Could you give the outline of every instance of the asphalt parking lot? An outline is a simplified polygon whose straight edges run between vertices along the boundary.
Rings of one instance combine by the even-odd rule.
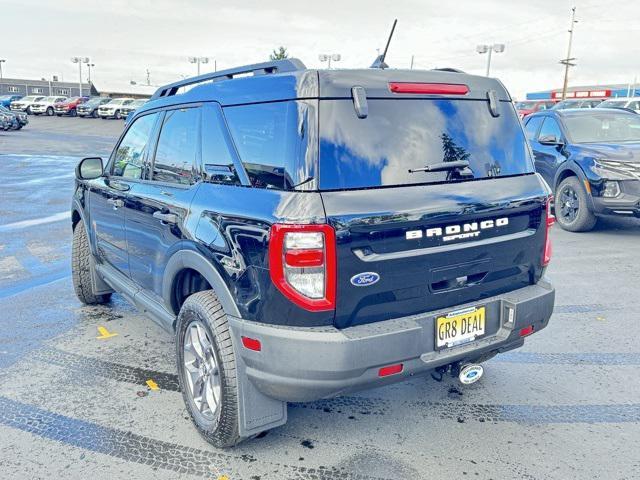
[[[108,306],[83,307],[74,296],[70,276],[71,235],[69,209],[75,163],[84,156],[108,154],[124,122],[87,119],[30,117],[31,124],[19,132],[0,132],[0,438],[0,478],[103,478],[354,479],[426,479],[430,478],[527,479],[640,479],[640,346],[638,342],[638,319],[640,315],[640,221],[629,219],[602,220],[593,232],[578,235],[553,227],[554,256],[548,275],[557,287],[556,310],[548,328],[528,339],[523,348],[487,362],[485,378],[478,384],[463,388],[453,379],[415,378],[409,382],[315,403],[290,405],[288,424],[230,450],[216,450],[197,435],[184,408],[177,381],[172,337],[133,309],[117,294]]]

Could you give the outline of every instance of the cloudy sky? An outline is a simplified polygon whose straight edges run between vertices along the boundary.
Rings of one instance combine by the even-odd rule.
[[[414,68],[455,67],[471,73],[484,74],[486,58],[474,52],[479,43],[505,43],[506,51],[493,57],[492,75],[500,78],[517,98],[528,92],[561,86],[563,71],[557,61],[566,55],[570,8],[575,5],[579,22],[575,29],[573,55],[579,64],[571,72],[570,85],[632,82],[635,76],[640,80],[640,0],[539,0],[532,2],[497,0],[353,0],[304,2],[287,0],[222,2],[214,0],[0,0],[0,15],[3,33],[0,48],[5,77],[34,78],[57,76],[77,81],[77,66],[70,62],[70,56],[89,56],[96,65],[92,76],[97,88],[130,89],[129,80],[144,82],[147,67],[153,84],[164,83],[195,73],[196,67],[186,60],[191,55],[207,56],[217,61],[218,69],[266,60],[271,50],[282,44],[309,67],[321,67],[318,53],[340,53],[343,59],[335,65],[347,68],[368,67],[376,55],[376,48],[383,48],[393,19],[398,17],[398,26],[386,60],[391,67],[408,68],[414,55]],[[202,67],[213,70],[213,63]]]

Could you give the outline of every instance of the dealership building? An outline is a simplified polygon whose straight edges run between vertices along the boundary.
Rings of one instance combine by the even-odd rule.
[[[4,78],[0,80],[0,95],[18,95],[22,96],[33,95],[60,96],[70,97],[75,96],[89,96],[98,95],[98,92],[92,83],[83,83],[81,94],[80,91],[80,86],[78,82],[71,82],[57,81],[54,76],[54,80],[49,80],[43,79],[39,80],[19,79]]]
[[[102,96],[116,98],[116,97],[147,98],[154,93],[157,87],[146,85],[112,85],[104,89],[98,90],[93,83],[82,83],[82,91],[78,82],[69,82],[59,81],[54,77],[53,81],[44,79],[40,80],[18,79],[4,78],[0,79],[0,96],[7,95],[18,95],[22,96],[33,95],[75,97],[76,96]]]
[[[568,87],[566,97],[567,99],[582,98],[598,98],[621,97],[631,97],[640,96],[640,84],[633,85],[629,84],[611,84],[609,85],[597,85]],[[526,96],[527,100],[535,100],[558,99],[562,99],[562,88],[551,90],[527,93]]]

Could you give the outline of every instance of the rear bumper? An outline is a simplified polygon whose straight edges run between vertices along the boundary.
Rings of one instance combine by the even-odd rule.
[[[555,291],[551,284],[543,280],[537,284],[471,304],[438,311],[338,330],[332,327],[279,327],[230,317],[230,326],[237,352],[245,363],[247,378],[265,395],[282,401],[311,401],[397,382],[416,374],[424,373],[455,362],[466,362],[519,347],[525,342],[519,335],[519,330],[532,324],[536,332],[547,326],[554,305]],[[435,318],[445,313],[472,305],[485,305],[487,310],[486,336],[471,343],[439,351],[435,350]],[[378,377],[379,367],[403,362],[403,372],[384,378]],[[241,336],[259,339],[262,346],[260,353],[242,348]],[[513,322],[508,322],[510,308],[515,312]]]

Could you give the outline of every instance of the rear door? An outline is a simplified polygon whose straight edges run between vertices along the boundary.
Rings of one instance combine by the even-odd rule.
[[[184,237],[184,228],[188,218],[190,204],[198,185],[202,170],[200,164],[200,107],[169,109],[164,114],[157,143],[154,150],[149,157],[150,169],[149,180],[135,185],[130,192],[130,203],[126,212],[126,232],[129,255],[129,265],[132,279],[146,290],[161,296],[164,267],[172,253]]]
[[[458,306],[469,302],[481,305],[484,298],[528,285],[540,279],[545,230],[541,225],[547,193],[546,188],[535,173],[522,129],[510,101],[499,101],[498,116],[492,115],[487,100],[453,99],[381,99],[368,99],[368,115],[364,118],[357,117],[352,99],[320,100],[320,188],[328,221],[336,230],[337,243],[338,287],[335,325],[340,328]],[[458,171],[424,171],[424,166],[467,160],[469,168]]]

